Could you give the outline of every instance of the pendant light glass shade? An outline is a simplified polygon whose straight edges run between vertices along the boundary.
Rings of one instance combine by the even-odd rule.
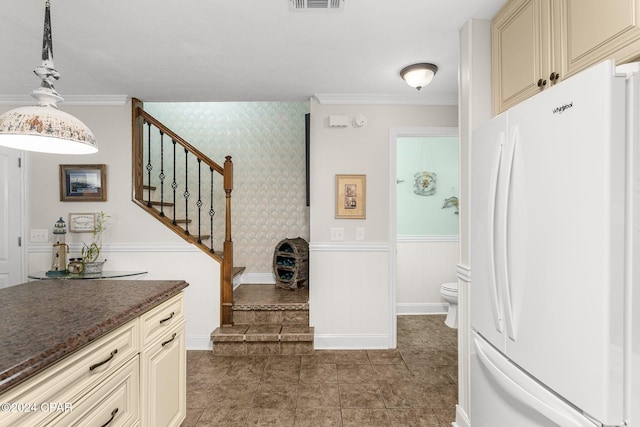
[[[405,80],[408,85],[417,89],[418,90],[427,85],[431,82],[438,69],[436,65],[429,63],[422,63],[418,64],[414,64],[403,68],[400,72],[401,77]]]
[[[42,81],[40,87],[34,90],[31,95],[37,100],[37,105],[17,108],[0,115],[0,145],[16,149],[46,153],[65,154],[90,154],[98,151],[97,143],[94,136],[85,124],[73,116],[58,109],[57,102],[64,101],[52,85],[61,75],[54,69],[50,14],[50,4],[47,0],[45,7],[45,16],[43,40],[42,64],[33,71]]]
[[[86,125],[73,116],[52,106],[27,106],[10,110],[0,116],[0,145],[21,150],[49,153],[66,154],[90,154],[98,151],[96,140],[92,133]]]

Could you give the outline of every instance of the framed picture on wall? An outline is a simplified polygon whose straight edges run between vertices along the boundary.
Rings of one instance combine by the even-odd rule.
[[[60,185],[60,200],[65,202],[74,201],[107,201],[107,187],[106,164],[95,164],[93,165],[60,165],[59,173]]]
[[[94,213],[69,213],[69,231],[72,232],[84,233],[85,232],[95,232],[96,214]]]
[[[366,175],[336,175],[336,213],[335,217],[338,219],[366,219]]]

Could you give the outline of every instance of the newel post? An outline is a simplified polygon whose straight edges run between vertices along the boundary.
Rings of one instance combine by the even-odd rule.
[[[134,189],[134,198],[137,200],[142,200],[143,196],[143,146],[144,120],[140,113],[143,108],[143,102],[136,98],[132,98],[132,159],[133,165],[132,165]]]
[[[225,157],[223,176],[223,184],[226,198],[225,239],[223,246],[223,255],[224,255],[222,268],[221,299],[221,326],[229,326],[233,325],[233,315],[232,311],[233,301],[233,244],[231,234],[231,193],[233,189],[233,164],[230,156]]]

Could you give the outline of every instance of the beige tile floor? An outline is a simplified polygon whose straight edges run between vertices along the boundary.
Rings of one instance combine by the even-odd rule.
[[[455,418],[455,406],[457,402],[457,331],[444,326],[444,316],[398,316],[398,348],[394,350],[315,351],[311,356],[248,356],[244,357],[214,356],[208,351],[189,351],[187,357],[187,417],[182,427],[225,426],[345,426],[363,427],[384,426],[409,426],[449,427]]]

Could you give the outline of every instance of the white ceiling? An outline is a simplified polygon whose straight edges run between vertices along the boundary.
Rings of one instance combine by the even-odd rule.
[[[287,0],[51,0],[51,11],[55,67],[62,75],[55,88],[67,99],[125,95],[148,101],[302,101],[317,93],[329,99],[386,99],[390,101],[425,104],[455,104],[457,100],[458,37],[460,29],[469,18],[491,18],[506,0],[346,0],[343,12],[291,12]],[[45,0],[3,0],[0,16],[0,100],[24,99],[40,82],[31,71],[40,63]],[[431,85],[419,92],[405,84],[398,75],[404,66],[417,62],[433,62],[440,68]]]

